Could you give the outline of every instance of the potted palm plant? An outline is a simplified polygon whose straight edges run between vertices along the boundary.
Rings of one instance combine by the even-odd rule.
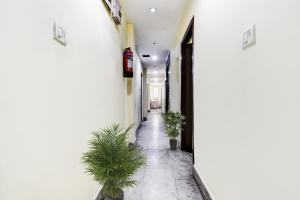
[[[170,139],[170,146],[171,150],[176,150],[177,148],[177,138],[179,135],[182,129],[182,126],[184,122],[184,116],[180,114],[182,113],[170,111],[167,113],[162,113],[162,116],[165,127],[165,130],[167,134]]]
[[[145,157],[140,149],[136,146],[129,146],[127,141],[128,133],[132,127],[131,126],[125,130],[121,128],[119,124],[115,124],[110,127],[99,131],[93,132],[93,136],[89,143],[89,150],[83,154],[82,160],[84,165],[86,166],[87,172],[95,178],[93,179],[103,186],[96,200],[124,200],[124,194],[123,189],[127,187],[132,187],[136,184],[136,180],[132,180],[132,177],[138,169],[144,165],[145,161]]]

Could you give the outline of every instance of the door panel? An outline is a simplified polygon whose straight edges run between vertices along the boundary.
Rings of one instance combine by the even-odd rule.
[[[181,79],[181,111],[183,115],[184,115],[186,119],[185,120],[186,123],[183,125],[183,129],[181,137],[181,150],[193,153],[193,130],[194,126],[193,121],[194,123],[193,114],[193,43],[189,44],[182,45],[182,52]]]

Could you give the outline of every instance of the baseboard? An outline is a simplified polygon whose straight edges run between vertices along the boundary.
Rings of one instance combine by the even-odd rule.
[[[200,177],[195,168],[193,168],[193,175],[195,180],[202,195],[203,199],[204,200],[212,200],[212,199],[209,193]]]
[[[135,141],[134,142],[129,144],[129,146],[132,145],[137,145],[137,140],[139,129],[140,129],[142,125],[142,121],[141,123],[139,123],[135,130]]]

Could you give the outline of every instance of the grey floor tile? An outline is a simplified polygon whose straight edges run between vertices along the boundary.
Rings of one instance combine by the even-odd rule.
[[[166,199],[171,200],[175,199],[177,200],[177,192],[175,183],[172,172],[172,168],[169,166],[164,166],[166,167],[155,168],[151,168],[146,170],[145,178],[144,180],[142,194],[142,200],[162,199]]]
[[[192,158],[191,154],[180,151],[181,150],[173,151],[169,151],[169,141],[164,132],[163,124],[161,120],[159,112],[151,112],[149,115],[148,120],[142,124],[138,131],[137,138],[137,144],[141,146],[147,158],[147,164],[137,172],[133,179],[138,181],[137,187],[126,189],[125,192],[125,200],[202,200],[200,193],[192,175]]]
[[[175,180],[192,179],[193,179],[193,175],[192,172],[193,168],[191,164],[186,162],[177,162],[176,164],[172,166],[173,170],[174,178]]]
[[[178,193],[179,200],[203,200],[199,190],[194,180],[192,179],[188,180],[176,180],[176,185]]]

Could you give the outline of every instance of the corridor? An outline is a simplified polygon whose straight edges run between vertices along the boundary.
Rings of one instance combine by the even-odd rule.
[[[300,124],[300,0],[275,1],[271,0],[102,0],[75,1],[67,0],[38,0],[16,1],[2,0],[0,6],[1,38],[0,57],[0,200],[121,200],[300,200]],[[161,112],[167,116],[161,119]]]
[[[174,152],[170,151],[169,140],[165,134],[163,124],[160,116],[160,112],[156,111],[152,111],[148,116],[148,121],[143,122],[137,133],[137,144],[142,147],[144,152],[148,158],[146,166],[144,167],[137,173],[135,177],[138,182],[137,186],[125,192],[125,200],[202,200],[199,190],[192,176],[192,156],[179,150]]]

